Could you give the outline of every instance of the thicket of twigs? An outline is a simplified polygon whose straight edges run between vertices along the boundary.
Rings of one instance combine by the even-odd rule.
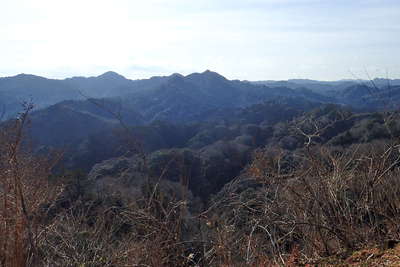
[[[38,156],[34,156],[26,150],[22,148],[25,142],[24,135],[25,126],[28,124],[28,115],[33,106],[27,104],[25,107],[25,112],[21,113],[18,119],[5,125],[1,130],[0,135],[0,266],[17,266],[34,265],[38,264],[38,244],[46,231],[43,220],[46,216],[44,207],[51,204],[57,197],[60,192],[60,188],[55,184],[51,184],[48,178],[58,155],[54,153],[50,158]]]
[[[398,240],[400,232],[400,171],[399,167],[400,159],[399,147],[395,144],[381,143],[355,145],[345,150],[320,146],[310,147],[296,153],[290,154],[280,149],[268,149],[257,152],[254,160],[247,173],[227,186],[216,203],[218,210],[222,211],[216,223],[218,223],[217,232],[229,233],[231,239],[225,239],[225,254],[231,255],[232,263],[255,263],[267,255],[277,264],[287,264],[287,257],[294,251],[298,254],[298,258],[309,259],[349,252],[365,247],[376,245],[383,245],[391,240]]]
[[[112,195],[90,194],[85,190],[84,181],[76,180],[84,178],[77,174],[68,174],[56,177],[51,173],[60,155],[55,153],[44,156],[34,156],[27,148],[24,134],[29,122],[29,113],[33,106],[27,105],[25,111],[14,121],[7,124],[1,129],[0,146],[0,266],[14,267],[21,266],[186,266],[193,262],[193,256],[191,252],[196,245],[187,240],[187,203],[182,198],[162,192],[156,183],[150,182],[143,190],[143,195],[140,199],[128,200]]]

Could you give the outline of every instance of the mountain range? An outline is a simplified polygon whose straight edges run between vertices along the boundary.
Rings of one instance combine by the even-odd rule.
[[[164,173],[163,168],[181,157],[190,167],[192,180],[188,187],[195,195],[207,199],[209,195],[215,193],[242,171],[251,158],[252,153],[257,149],[277,144],[284,149],[293,150],[301,148],[307,140],[303,132],[319,131],[318,142],[325,144],[344,145],[384,138],[400,131],[400,120],[375,111],[393,109],[400,101],[400,86],[397,80],[377,79],[369,82],[350,80],[328,82],[308,80],[266,81],[252,82],[227,79],[218,73],[207,70],[202,73],[195,73],[185,76],[177,73],[167,76],[138,80],[130,80],[114,72],[108,72],[96,77],[75,77],[62,80],[48,79],[32,75],[22,74],[12,77],[0,78],[0,104],[3,108],[3,125],[15,117],[22,108],[19,103],[23,101],[32,101],[36,108],[30,114],[30,124],[25,132],[35,153],[46,153],[54,148],[63,150],[64,157],[58,169],[81,169],[88,173],[96,164],[106,161],[105,165],[97,165],[99,171],[117,166],[121,162],[134,161],[139,167],[141,159],[132,157],[140,150],[147,155],[148,170],[155,177],[162,175],[176,183],[178,165]],[[394,121],[386,126],[387,117]]]
[[[31,101],[36,107],[31,116],[32,123],[31,134],[37,143],[42,145],[61,146],[74,144],[91,135],[113,129],[122,123],[131,126],[144,126],[160,121],[176,124],[184,124],[223,121],[229,121],[234,116],[243,117],[247,108],[267,102],[285,103],[291,108],[298,106],[302,110],[307,103],[322,104],[331,103],[360,110],[369,111],[396,105],[400,100],[400,80],[376,79],[372,81],[347,80],[331,82],[308,80],[268,81],[251,82],[227,79],[218,73],[207,70],[202,73],[195,73],[185,76],[180,74],[137,80],[130,80],[114,72],[108,72],[96,77],[75,77],[62,80],[48,79],[34,75],[22,74],[12,77],[0,78],[0,105],[3,115],[3,120],[15,117],[21,109],[20,102]],[[279,112],[269,108],[269,114],[262,114],[262,119],[268,122],[268,118],[279,117]]]
[[[195,73],[185,76],[178,74],[160,77],[153,77],[149,79],[131,80],[111,71],[96,77],[75,77],[62,80],[50,79],[27,74],[21,74],[11,77],[0,78],[0,107],[4,114],[3,120],[15,116],[20,110],[19,102],[30,101],[34,103],[37,109],[42,109],[66,100],[84,101],[88,98],[114,99],[110,101],[120,101],[124,108],[134,109],[141,114],[147,121],[162,120],[175,120],[184,121],[196,119],[205,111],[216,109],[234,107],[243,107],[277,97],[299,97],[318,102],[344,104],[359,107],[368,107],[369,102],[375,102],[371,92],[376,89],[390,91],[395,94],[400,84],[400,80],[376,79],[371,81],[349,80],[327,82],[321,81],[295,79],[284,81],[264,81],[252,82],[227,79],[217,73],[208,70],[202,73]],[[76,103],[77,109],[81,104]],[[189,106],[192,110],[187,113]]]

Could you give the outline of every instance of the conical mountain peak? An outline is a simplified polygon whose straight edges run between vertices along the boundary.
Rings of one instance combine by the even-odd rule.
[[[111,79],[125,79],[125,77],[117,73],[112,71],[107,71],[109,72],[106,72],[98,76],[98,78]]]

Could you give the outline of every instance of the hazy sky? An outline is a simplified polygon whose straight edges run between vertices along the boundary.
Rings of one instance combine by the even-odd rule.
[[[265,80],[270,79],[307,78],[325,80],[353,78],[352,73],[359,78],[367,78],[365,72],[371,76],[387,77],[400,78],[400,0],[179,0],[2,0],[0,7],[0,76],[8,76],[20,73],[29,73],[56,78],[75,76],[94,76],[111,69],[133,79],[170,74],[176,72],[186,74],[212,69],[231,79]]]

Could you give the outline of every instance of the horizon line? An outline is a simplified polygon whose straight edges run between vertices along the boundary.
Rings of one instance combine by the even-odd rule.
[[[27,73],[23,72],[12,75],[4,76],[0,76],[0,79],[8,78],[12,78],[23,75],[29,76],[33,76],[51,80],[61,80],[59,81],[75,78],[97,78],[109,73],[113,73],[122,77],[128,80],[134,81],[141,80],[145,80],[157,77],[169,77],[175,75],[180,75],[184,77],[194,74],[203,74],[209,72],[215,73],[227,79],[232,81],[237,80],[245,82],[270,82],[293,81],[304,81],[327,82],[334,82],[357,81],[363,81],[380,80],[378,79],[387,80],[400,80],[400,78],[392,78],[394,77],[386,78],[377,76],[366,79],[356,78],[345,78],[334,80],[315,79],[307,78],[298,78],[276,79],[259,79],[255,80],[241,79],[235,79],[227,78],[219,72],[208,69],[202,72],[192,72],[186,75],[178,72],[174,72],[170,74],[160,75],[155,75],[149,76],[142,78],[138,78],[134,79],[126,76],[118,72],[110,70],[101,73],[97,75],[79,75],[65,76],[61,78],[57,77],[43,76],[45,75],[39,74]]]

